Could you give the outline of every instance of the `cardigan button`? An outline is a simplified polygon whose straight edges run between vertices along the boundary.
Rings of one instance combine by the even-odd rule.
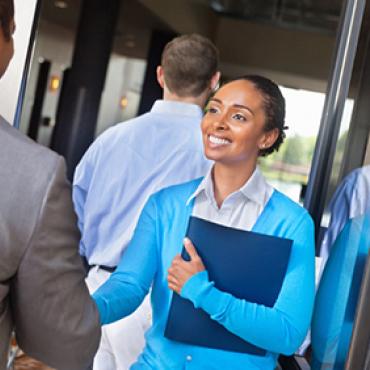
[[[188,362],[192,361],[192,356],[191,355],[187,355],[186,358],[186,359]]]

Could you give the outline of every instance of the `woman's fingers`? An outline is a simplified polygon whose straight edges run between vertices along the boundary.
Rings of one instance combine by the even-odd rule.
[[[199,258],[199,256],[193,244],[189,238],[184,238],[184,242],[183,240],[184,246],[189,255],[192,261],[193,260]]]
[[[176,255],[173,259],[171,265],[168,269],[168,273],[167,280],[169,289],[173,290],[179,294],[184,284],[194,275],[199,272],[204,270],[205,268],[202,261],[197,252],[190,239],[186,238],[184,240],[184,245],[191,259],[190,261],[183,260],[180,254]]]
[[[168,283],[169,290],[170,289],[178,293],[180,293],[180,289],[178,285],[172,283]]]
[[[172,265],[176,265],[182,262],[183,262],[183,260],[180,254],[179,254],[175,256],[172,262]]]
[[[174,276],[170,274],[169,274],[167,278],[168,282],[171,283],[179,285],[177,284],[179,284],[178,279]]]

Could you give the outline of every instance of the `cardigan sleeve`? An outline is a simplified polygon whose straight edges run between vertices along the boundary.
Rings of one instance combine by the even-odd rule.
[[[314,235],[312,219],[305,213],[298,224],[287,238],[293,239],[292,249],[287,271],[283,284],[275,305],[271,308],[236,298],[230,294],[217,289],[209,279],[206,270],[195,275],[186,282],[181,291],[181,296],[190,300],[196,308],[201,308],[209,314],[211,318],[223,325],[226,329],[253,344],[269,351],[289,355],[294,353],[304,339],[310,324],[314,298]]]
[[[102,324],[106,324],[111,323],[129,315],[140,305],[149,290],[158,265],[157,238],[156,222],[157,218],[157,211],[155,201],[155,196],[151,196],[145,206],[140,217],[132,239],[123,256],[116,270],[110,277],[93,295],[100,314],[100,320]]]

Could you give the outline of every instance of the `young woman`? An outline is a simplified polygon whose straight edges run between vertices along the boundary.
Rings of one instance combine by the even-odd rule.
[[[278,354],[292,354],[304,339],[310,322],[314,296],[314,237],[312,221],[305,210],[267,184],[257,167],[258,157],[266,155],[278,149],[284,138],[285,102],[278,87],[271,81],[261,76],[247,76],[228,83],[219,89],[209,103],[202,125],[202,131],[206,157],[216,162],[206,177],[162,190],[150,197],[142,213],[133,238],[117,270],[111,277],[94,295],[101,317],[102,324],[107,324],[128,315],[135,310],[152,286],[153,325],[146,334],[146,348],[131,369],[231,369],[235,370],[274,369]],[[208,277],[207,270],[190,240],[183,240],[190,215],[228,226],[291,239],[293,243],[288,269],[278,299],[272,308],[242,300],[217,289]],[[164,337],[164,333],[173,290],[205,311],[228,330],[252,344],[267,350],[265,357],[189,345],[169,340]],[[183,242],[191,257],[191,262],[184,261],[180,256]]]

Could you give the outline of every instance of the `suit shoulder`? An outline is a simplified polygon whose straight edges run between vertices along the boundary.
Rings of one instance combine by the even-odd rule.
[[[54,165],[61,157],[51,150],[43,146],[38,144],[11,126],[6,124],[0,124],[0,133],[1,131],[0,140],[0,149],[3,154],[2,156],[10,160],[13,158],[22,158],[22,162],[18,162],[17,165],[22,165],[23,162],[27,166],[31,161],[34,167],[38,165],[45,168],[47,164]]]
[[[18,190],[29,194],[42,192],[48,185],[51,180],[62,164],[64,169],[64,162],[60,156],[49,149],[38,144],[31,140],[14,128],[5,124],[0,124],[0,166],[3,177],[4,186],[16,192]],[[25,190],[25,183],[27,185]]]

